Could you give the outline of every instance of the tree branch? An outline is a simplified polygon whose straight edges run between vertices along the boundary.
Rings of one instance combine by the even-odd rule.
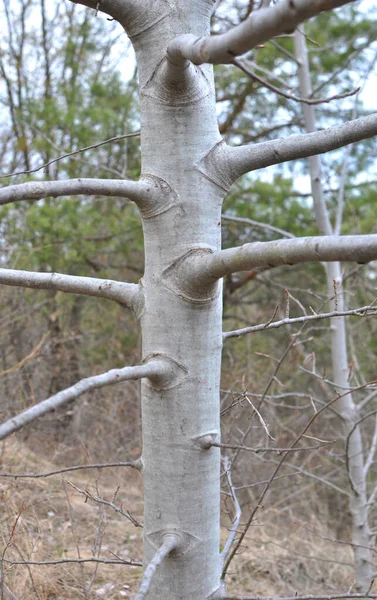
[[[230,551],[232,545],[235,538],[242,514],[242,510],[237,497],[236,490],[232,482],[231,473],[231,464],[228,458],[225,456],[223,460],[225,473],[231,497],[233,502],[235,512],[228,538],[225,544],[223,549],[220,554],[220,570],[222,571],[225,562]]]
[[[52,159],[47,162],[27,171],[22,171],[10,172],[4,175],[0,176],[0,180],[17,176],[22,175],[26,175],[35,173],[43,169],[46,169],[50,166],[66,158],[70,158],[79,155],[88,150],[97,148],[106,145],[110,143],[117,142],[124,139],[135,137],[140,137],[140,131],[130,133],[110,138],[106,140],[89,145],[67,153]]]
[[[366,477],[374,461],[374,457],[376,453],[377,449],[377,415],[376,413],[375,420],[374,432],[373,436],[369,450],[369,452],[366,460],[364,464],[364,476]]]
[[[278,328],[285,325],[289,325],[311,321],[319,320],[344,316],[356,316],[363,317],[377,314],[377,305],[373,304],[356,309],[352,309],[345,311],[335,311],[324,313],[309,315],[303,315],[299,317],[291,318],[286,318],[276,321],[270,321],[266,323],[226,332],[223,333],[223,339],[227,339],[241,336],[247,334],[274,328]]]
[[[143,365],[114,369],[102,374],[83,379],[72,386],[31,407],[0,425],[0,440],[4,439],[16,431],[40,417],[76,399],[83,394],[89,391],[124,381],[135,379],[148,378],[154,379],[170,375],[171,367],[168,361],[161,359],[154,359]]]
[[[4,597],[5,598],[9,600],[18,600],[17,596],[15,596],[11,590],[2,582],[0,582],[0,586],[2,586],[2,590]]]
[[[87,563],[110,564],[114,564],[135,566],[140,567],[142,566],[142,562],[137,560],[129,559],[108,559],[93,557],[89,558],[70,558],[51,560],[39,561],[2,559],[3,562],[12,565],[20,565],[43,566],[66,564],[80,564]]]
[[[201,161],[198,167],[203,174],[228,192],[230,187],[239,177],[248,172],[289,161],[308,157],[328,152],[362,140],[377,136],[377,112],[370,115],[349,121],[343,124],[311,133],[294,135],[283,139],[278,139],[254,144],[231,147],[222,142],[213,147],[210,151]]]
[[[208,285],[211,281],[219,279],[234,272],[248,270],[258,267],[274,267],[282,265],[294,265],[309,262],[328,262],[339,261],[365,263],[377,259],[377,234],[371,235],[340,236],[328,236],[308,237],[249,243],[242,246],[223,250],[213,254],[199,252],[185,260],[189,262],[188,273],[191,268],[191,282],[195,285]]]
[[[142,458],[137,459],[139,460],[124,462],[103,463],[76,465],[63,468],[48,472],[38,473],[8,473],[0,472],[0,478],[19,479],[27,478],[34,479],[45,478],[56,475],[60,475],[64,473],[81,470],[99,469],[119,467],[126,467],[133,468],[139,471],[142,471]]]
[[[127,198],[134,202],[143,210],[147,209],[159,202],[166,194],[166,188],[161,188],[160,181],[157,177],[148,176],[136,182],[130,180],[104,179],[73,179],[57,181],[36,181],[0,188],[0,205],[4,205],[22,200],[39,200],[45,198],[51,197],[55,198],[63,196],[80,195],[91,195]]]
[[[18,287],[23,287],[37,289],[55,290],[67,293],[73,293],[104,298],[115,301],[122,305],[129,306],[131,309],[136,303],[140,293],[140,286],[136,284],[125,283],[112,280],[68,275],[56,273],[41,273],[29,271],[6,269],[0,269],[0,284]]]
[[[165,558],[175,549],[179,547],[179,538],[173,534],[166,534],[163,542],[160,548],[159,548],[146,568],[138,591],[133,600],[144,600],[148,592],[154,575],[158,567]]]
[[[306,447],[285,448],[267,447],[251,447],[245,446],[241,444],[234,444],[220,443],[214,442],[210,444],[211,447],[215,447],[227,449],[232,449],[251,452],[256,454],[263,453],[272,453],[281,454],[284,452],[292,452],[296,453],[296,452],[317,450],[320,448],[327,446],[336,442],[338,440],[332,440],[330,441],[319,441],[317,445]]]
[[[238,539],[234,547],[226,560],[222,573],[222,577],[223,579],[233,558],[239,549],[251,525],[258,510],[262,505],[272,483],[278,472],[286,460],[289,452],[285,451],[276,466],[271,476],[258,499],[257,500],[256,504],[252,510],[243,530]],[[291,449],[295,448],[298,443],[304,436],[312,424],[319,416],[321,414],[333,404],[351,392],[348,391],[341,395],[338,394],[332,399],[320,408],[309,420],[303,429],[290,446]],[[356,390],[363,389],[369,384],[366,384],[354,389]]]
[[[112,508],[115,512],[126,518],[136,527],[143,527],[143,524],[135,519],[132,514],[128,511],[124,511],[122,505],[118,506],[112,501],[108,501],[103,498],[96,496],[92,494],[86,489],[84,490],[78,487],[71,482],[67,480],[67,482],[72,488],[85,497],[85,503],[89,499],[96,503]]]
[[[274,226],[273,225],[257,221],[247,218],[225,215],[224,213],[221,218],[222,220],[234,222],[242,224],[250,225],[255,228],[264,229],[280,235],[287,238],[294,239],[296,236],[286,231]]]
[[[328,103],[334,100],[347,98],[354,95],[360,91],[359,87],[349,91],[323,98],[301,97],[296,96],[293,94],[288,93],[272,84],[267,80],[261,77],[240,60],[234,59],[232,63],[252,79],[256,81],[270,90],[287,99],[308,105],[318,105],[324,103]]]
[[[321,12],[331,10],[354,1],[354,0],[285,0],[265,10],[254,11],[249,18],[225,33],[216,36],[198,37],[192,34],[186,34],[179,36],[172,41],[168,48],[168,59],[176,65],[183,64],[188,60],[197,65],[205,63],[218,64],[227,64],[232,63],[235,57],[241,55],[255,47],[266,42],[274,36],[293,32],[297,25],[308,19],[317,15]]]

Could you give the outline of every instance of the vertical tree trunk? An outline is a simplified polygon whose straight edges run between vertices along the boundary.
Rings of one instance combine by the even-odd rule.
[[[177,79],[164,58],[169,41],[181,33],[208,34],[212,1],[186,0],[176,4],[167,17],[140,32],[129,31],[137,55],[140,82],[142,145],[142,173],[144,177],[160,178],[173,192],[176,201],[166,206],[162,204],[154,214],[142,214],[145,243],[145,274],[143,280],[145,300],[141,313],[144,361],[155,354],[167,355],[176,362],[179,375],[177,380],[159,389],[144,381],[142,387],[143,465],[145,511],[144,560],[146,565],[162,543],[164,535],[172,531],[179,535],[182,547],[163,561],[153,580],[147,600],[187,600],[210,598],[220,586],[219,558],[220,532],[219,497],[220,451],[215,448],[206,449],[201,442],[205,436],[219,437],[219,391],[222,338],[222,308],[221,287],[218,283],[210,289],[188,289],[177,273],[180,258],[193,251],[209,252],[219,250],[221,242],[221,201],[225,193],[200,173],[195,164],[220,140],[217,123],[212,67],[188,65],[183,78],[177,73]]]
[[[364,453],[360,426],[355,425],[360,417],[351,393],[339,399],[339,408],[344,421],[344,436],[350,440],[347,446],[347,464],[350,496],[350,509],[352,521],[352,538],[354,557],[356,586],[359,592],[365,592],[369,589],[373,575],[373,556],[370,548],[371,536],[368,518],[369,509],[368,505],[366,483],[364,472]],[[342,395],[351,386],[348,379],[349,367],[345,317],[340,317],[331,321],[332,376],[338,392]],[[321,161],[319,156],[313,156],[308,158],[310,171],[312,193],[318,229],[322,235],[334,235],[324,198],[321,177]],[[312,94],[309,63],[303,24],[300,29],[295,31],[295,51],[299,64],[299,73],[300,91],[302,96],[308,98]],[[340,312],[345,310],[341,265],[337,262],[327,264],[326,268],[327,284],[329,297],[333,298],[330,310],[336,310]],[[307,133],[315,132],[316,128],[314,107],[310,105],[303,105],[303,111]]]

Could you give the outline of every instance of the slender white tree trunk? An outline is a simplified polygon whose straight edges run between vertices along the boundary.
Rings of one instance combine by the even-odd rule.
[[[352,538],[354,557],[356,586],[359,592],[365,592],[369,589],[373,575],[373,556],[370,548],[371,536],[368,519],[369,513],[366,484],[366,478],[364,474],[364,452],[360,426],[356,425],[360,416],[351,393],[339,399],[339,408],[344,421],[344,434],[349,440],[346,459],[350,493],[350,509],[352,521]],[[349,387],[349,367],[345,316],[332,320],[331,331],[332,377],[339,393],[343,394]],[[321,160],[319,156],[311,156],[309,160],[312,193],[318,229],[322,235],[334,235],[324,198],[321,177]],[[299,74],[301,96],[308,98],[312,93],[307,49],[303,25],[295,33],[295,51],[299,64]],[[341,266],[338,261],[326,264],[327,285],[329,297],[332,298],[330,310],[345,311],[345,306]],[[313,133],[316,129],[314,106],[302,105],[307,133]]]
[[[190,289],[179,277],[178,269],[181,257],[200,248],[203,253],[219,250],[221,241],[221,201],[225,193],[196,170],[196,164],[220,139],[216,118],[212,66],[197,67],[189,63],[182,78],[180,70],[175,80],[174,66],[168,66],[165,56],[168,43],[175,36],[189,31],[197,35],[208,35],[212,2],[200,0],[185,0],[184,4],[153,26],[140,33],[129,32],[137,54],[140,83],[143,175],[151,174],[166,182],[174,192],[175,202],[167,206],[158,206],[154,212],[142,213],[145,244],[145,271],[143,282],[145,301],[141,315],[144,360],[153,355],[167,355],[177,363],[177,379],[162,389],[153,387],[147,381],[142,384],[143,468],[145,503],[144,561],[147,565],[167,535],[175,531],[180,541],[180,547],[161,563],[153,579],[147,600],[187,600],[210,598],[220,586],[219,556],[219,497],[220,449],[205,447],[206,436],[219,437],[219,389],[222,340],[222,301],[220,284]]]

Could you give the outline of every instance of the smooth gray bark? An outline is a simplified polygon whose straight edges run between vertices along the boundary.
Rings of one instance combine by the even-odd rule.
[[[357,424],[359,414],[351,393],[340,398],[338,407],[343,419],[345,436],[347,440],[346,452],[347,456],[348,481],[350,488],[350,511],[352,519],[352,537],[357,591],[366,593],[370,588],[373,577],[373,551],[371,545],[372,538],[369,523],[369,510],[366,480],[367,473],[364,467],[364,453],[361,429]],[[349,363],[347,345],[346,323],[344,316],[331,322],[332,377],[336,387],[340,393],[349,385]],[[311,156],[309,160],[312,193],[317,225],[320,232],[339,243],[345,238],[334,237],[323,191],[321,173],[321,161],[319,156]],[[301,95],[311,95],[310,69],[304,30],[294,32],[295,52],[299,67],[299,80]],[[339,262],[332,262],[327,265],[327,281],[331,310],[345,311],[342,270]],[[306,129],[310,134],[316,130],[315,110],[313,106],[302,106]],[[336,296],[334,299],[334,286],[336,290]]]
[[[160,565],[152,580],[147,600],[164,599],[168,600],[209,598],[220,586],[219,550],[220,546],[219,518],[220,452],[218,448],[202,448],[199,438],[209,435],[219,439],[219,393],[222,334],[221,316],[222,312],[221,285],[216,283],[210,291],[198,288],[191,294],[182,293],[176,277],[180,257],[192,248],[201,244],[219,251],[221,242],[221,202],[224,194],[194,167],[204,154],[220,140],[217,123],[212,68],[189,65],[182,80],[179,73],[177,82],[167,67],[165,58],[168,42],[177,34],[192,30],[198,35],[208,35],[213,1],[201,0],[174,1],[175,8],[164,20],[131,39],[135,47],[139,69],[141,118],[142,170],[165,179],[177,195],[177,204],[168,211],[152,219],[146,219],[142,213],[145,244],[145,273],[143,279],[145,306],[141,319],[144,358],[161,350],[181,365],[183,377],[179,385],[165,390],[152,387],[145,381],[142,385],[143,462],[145,514],[144,521],[144,560],[146,567],[162,544],[164,535],[172,531],[178,533],[184,541],[183,548]]]

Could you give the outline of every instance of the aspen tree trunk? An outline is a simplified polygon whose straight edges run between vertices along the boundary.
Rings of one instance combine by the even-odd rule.
[[[216,448],[204,449],[200,442],[204,435],[219,438],[219,391],[222,338],[222,301],[220,283],[209,289],[186,289],[176,272],[181,257],[201,247],[203,253],[219,250],[221,241],[221,200],[225,193],[196,170],[196,164],[220,139],[217,125],[212,66],[197,67],[188,63],[184,79],[174,82],[174,73],[168,73],[165,50],[172,38],[182,33],[208,36],[212,3],[201,0],[185,0],[184,5],[156,23],[146,23],[144,31],[133,31],[132,23],[129,32],[136,52],[139,71],[142,143],[142,175],[160,178],[172,188],[176,200],[171,205],[158,207],[156,213],[142,215],[145,244],[144,305],[141,310],[141,319],[144,361],[155,354],[167,355],[176,362],[181,374],[177,385],[163,389],[153,388],[149,382],[142,382],[143,472],[145,495],[144,563],[148,563],[163,541],[164,533],[177,532],[182,543],[181,549],[164,560],[154,576],[147,600],[203,599],[211,597],[220,585],[219,558],[219,499],[220,451]]]
[[[367,497],[366,480],[364,472],[364,452],[360,426],[356,424],[360,416],[351,393],[343,394],[351,386],[348,378],[349,366],[345,317],[340,317],[331,321],[332,377],[338,392],[343,395],[338,404],[344,423],[344,436],[350,440],[347,446],[347,466],[350,497],[350,508],[352,523],[352,537],[357,591],[365,593],[369,589],[373,575],[373,556],[370,547],[372,535],[369,528],[369,510]],[[318,229],[322,235],[334,235],[323,192],[321,177],[321,160],[319,156],[313,156],[308,158],[314,207]],[[309,98],[311,94],[310,68],[303,24],[295,33],[295,51],[299,64],[300,91],[303,97]],[[331,262],[326,265],[327,284],[329,297],[332,298],[330,310],[344,311],[345,307],[341,263]],[[307,132],[312,134],[316,129],[314,106],[304,104],[302,108]]]

